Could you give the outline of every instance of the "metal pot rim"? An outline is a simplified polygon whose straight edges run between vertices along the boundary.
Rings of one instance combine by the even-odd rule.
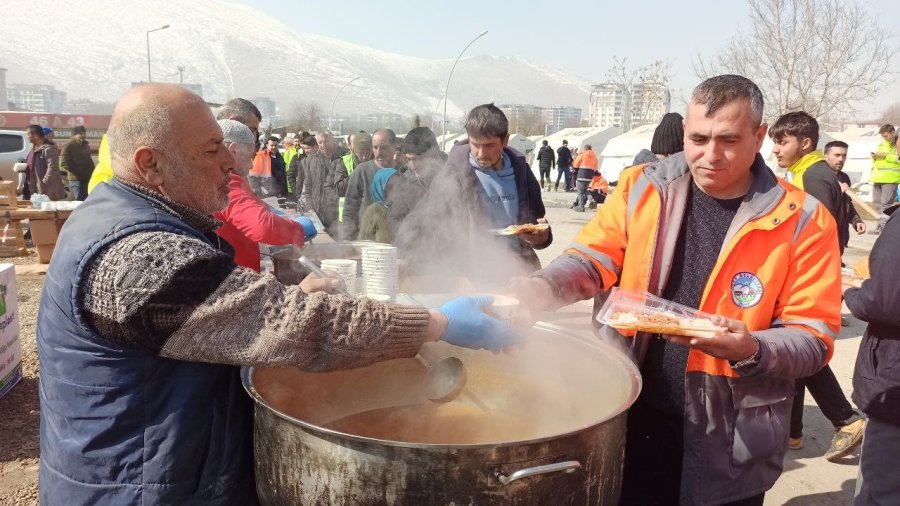
[[[526,440],[463,445],[451,444],[416,443],[372,438],[346,433],[325,428],[290,416],[272,407],[254,388],[252,378],[254,366],[242,366],[241,371],[241,379],[243,387],[256,404],[266,409],[276,416],[313,432],[370,444],[408,448],[457,450],[458,449],[484,449],[509,447],[546,442],[570,436],[600,425],[621,415],[635,402],[642,386],[642,380],[637,367],[623,352],[612,345],[596,339],[589,339],[575,334],[557,325],[544,322],[537,322],[534,327],[538,329],[553,332],[579,341],[588,346],[605,349],[614,352],[608,355],[620,363],[631,375],[630,389],[625,399],[618,408],[605,417],[585,426],[563,433]]]

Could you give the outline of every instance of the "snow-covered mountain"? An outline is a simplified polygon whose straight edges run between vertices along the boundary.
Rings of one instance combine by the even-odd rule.
[[[92,0],[53,2],[37,10],[25,8],[13,0],[0,0],[0,67],[8,68],[7,83],[48,83],[67,93],[69,99],[86,98],[98,101],[113,101],[134,82],[147,80],[146,31],[169,23],[171,28],[150,35],[153,81],[178,81],[177,67],[184,66],[184,82],[202,84],[205,99],[217,102],[235,96],[251,97],[264,96],[274,99],[284,115],[295,103],[315,101],[327,112],[338,87],[356,76],[363,76],[340,94],[335,113],[390,111],[406,114],[432,112],[440,99],[452,60],[434,60],[398,55],[326,37],[297,33],[276,19],[253,8],[217,0],[178,2],[146,0]],[[580,77],[518,57],[476,56],[462,59],[454,72],[447,112],[455,117],[475,104],[487,102],[587,107],[590,84]]]

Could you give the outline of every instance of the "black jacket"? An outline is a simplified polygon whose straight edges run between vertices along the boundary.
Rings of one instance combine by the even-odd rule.
[[[562,146],[557,149],[557,163],[559,167],[570,167],[573,160],[572,154],[568,147]]]
[[[848,246],[850,235],[850,227],[854,227],[859,223],[863,221],[854,205],[852,200],[846,193],[842,193],[843,204],[842,209],[842,213],[837,221],[839,240],[842,252]],[[851,182],[849,176],[845,173],[841,171],[836,171],[835,175],[839,183],[843,183],[850,186]]]
[[[469,162],[469,141],[462,141],[451,150],[445,169],[433,179],[424,197],[399,226],[394,240],[403,258],[410,262],[410,271],[420,274],[439,274],[467,277],[476,282],[505,284],[510,276],[527,274],[540,268],[540,262],[532,246],[521,239],[495,236],[490,233],[492,226],[482,199],[481,186]],[[518,197],[518,215],[517,224],[532,223],[546,215],[540,187],[523,154],[511,148],[503,149],[511,159],[514,170]],[[553,238],[551,233],[546,243],[536,247],[541,249],[550,245]]]
[[[843,195],[834,172],[824,160],[820,160],[809,167],[803,174],[802,178],[804,191],[819,200],[828,210],[837,223],[842,212],[843,205]]]
[[[539,151],[536,158],[538,162],[539,168],[547,170],[552,168],[555,164],[556,158],[552,148],[548,146],[542,146]]]
[[[897,260],[897,253],[900,249],[900,219],[896,215],[888,221],[873,247],[869,259],[871,278],[864,281],[860,289],[850,288],[844,294],[845,301],[853,316],[868,323],[857,357],[853,381],[853,401],[866,415],[900,427],[900,310],[900,264]]]

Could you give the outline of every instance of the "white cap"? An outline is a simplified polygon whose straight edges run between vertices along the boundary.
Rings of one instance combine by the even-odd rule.
[[[256,141],[252,132],[246,125],[235,120],[227,119],[217,120],[223,134],[224,142],[228,143],[251,144],[255,144]]]

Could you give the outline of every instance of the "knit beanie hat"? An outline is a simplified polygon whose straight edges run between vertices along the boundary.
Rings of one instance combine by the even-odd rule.
[[[353,145],[362,150],[367,151],[372,150],[372,135],[363,131],[358,133],[354,134]]]
[[[421,155],[438,148],[437,140],[434,134],[428,127],[416,127],[408,132],[403,140],[401,148],[401,153],[406,154],[412,154]]]
[[[660,123],[655,130],[651,144],[651,150],[654,154],[661,155],[671,155],[680,152],[684,150],[683,137],[684,139],[683,118],[679,113],[667,113],[663,117]]]

